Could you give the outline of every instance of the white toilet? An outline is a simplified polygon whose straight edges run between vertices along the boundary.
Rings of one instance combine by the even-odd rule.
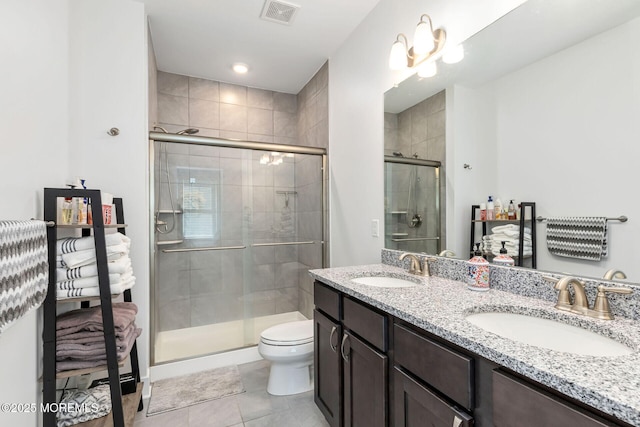
[[[313,360],[313,351],[314,347],[313,336],[313,320],[305,320],[285,323],[268,328],[262,332],[258,350],[262,357],[271,362],[270,372],[267,390],[270,395],[290,395],[310,391],[313,387],[311,367]]]

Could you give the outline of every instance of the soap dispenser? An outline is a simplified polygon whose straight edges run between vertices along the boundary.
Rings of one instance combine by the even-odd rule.
[[[482,253],[480,250],[480,243],[476,243],[476,250],[474,251],[474,255],[468,262],[468,267],[467,284],[468,289],[476,291],[485,291],[489,290],[489,263],[486,259],[482,257]]]
[[[497,265],[506,266],[513,266],[516,264],[515,263],[512,257],[511,257],[507,254],[507,250],[505,247],[506,242],[505,241],[501,241],[502,247],[500,250],[500,254],[493,259],[493,263]]]

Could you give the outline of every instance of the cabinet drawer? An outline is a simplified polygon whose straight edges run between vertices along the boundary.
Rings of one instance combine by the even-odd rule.
[[[383,352],[387,352],[387,316],[376,311],[360,303],[346,297],[343,300],[343,326],[355,333]]]
[[[566,401],[513,376],[501,371],[493,370],[493,418],[495,427],[507,427],[511,426],[526,427],[564,427],[569,426],[592,427],[602,427],[615,425],[604,420]]]
[[[468,427],[473,425],[473,417],[439,397],[433,392],[397,368],[393,371],[394,379],[394,402],[395,426],[399,427],[412,426],[455,427]]]
[[[315,280],[314,285],[314,303],[317,308],[336,320],[341,320],[341,297],[339,292]]]
[[[394,347],[395,363],[403,367],[468,410],[472,410],[474,406],[473,383],[474,374],[472,358],[457,352],[412,331],[396,323],[394,327]]]

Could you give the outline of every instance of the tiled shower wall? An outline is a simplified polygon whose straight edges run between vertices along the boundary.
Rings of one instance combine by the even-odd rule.
[[[446,103],[445,91],[442,91],[397,114],[385,113],[384,128],[384,147],[385,155],[391,156],[395,152],[400,152],[406,157],[410,157],[416,154],[420,159],[440,161],[442,165],[440,169],[440,236],[441,242],[446,242],[446,171],[445,167],[446,143]],[[397,229],[397,224],[392,224],[387,225],[385,233]],[[409,175],[401,180],[407,183],[408,189]],[[399,217],[395,216],[392,221],[399,221]],[[385,205],[385,212],[391,209]],[[406,168],[408,174],[411,168]]]
[[[159,254],[160,276],[173,278],[159,290],[161,315],[158,331],[239,319],[245,316],[259,316],[298,310],[310,319],[313,307],[312,282],[306,270],[320,267],[321,245],[284,247],[253,248],[250,260],[244,259],[242,251],[206,252],[187,254]],[[326,63],[298,95],[275,92],[161,72],[157,73],[158,125],[172,133],[190,126],[201,130],[198,135],[273,143],[324,147],[328,146],[327,81],[327,67]],[[296,222],[296,240],[322,241],[322,202],[319,197],[321,186],[320,156],[297,156],[276,167],[259,165],[259,152],[251,159],[252,183],[245,182],[236,157],[241,150],[192,146],[171,145],[170,150],[181,151],[169,154],[170,170],[174,171],[181,161],[191,167],[208,167],[216,163],[236,172],[227,175],[227,182],[221,186],[225,203],[221,219],[225,223],[221,244],[234,244],[230,231],[250,228],[241,222],[247,205],[252,206],[251,231],[256,242],[275,240],[270,229],[276,225],[284,207],[284,197],[275,191],[297,191],[299,195],[290,197],[290,203]],[[252,279],[243,285],[238,283],[242,276],[242,265],[251,265]],[[228,185],[251,186],[235,193]],[[251,200],[238,200],[238,195],[252,193]],[[227,200],[236,200],[237,210],[228,205]],[[307,190],[314,190],[315,196],[308,195]],[[174,189],[176,195],[180,191],[178,184]],[[216,279],[220,285],[211,285]],[[168,235],[162,239],[177,237]]]

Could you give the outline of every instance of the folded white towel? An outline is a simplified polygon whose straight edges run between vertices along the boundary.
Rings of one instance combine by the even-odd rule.
[[[70,298],[85,297],[99,296],[100,294],[99,288],[97,286],[93,287],[74,289],[62,290],[56,289],[56,296],[58,300],[62,300]],[[128,279],[110,286],[111,295],[119,294],[133,287],[135,283],[135,277],[133,276]]]
[[[492,233],[499,233],[507,231],[512,231],[519,232],[520,228],[520,226],[515,224],[509,224],[500,226],[492,227],[491,229]],[[531,233],[531,228],[529,227],[525,227],[525,233]]]
[[[65,281],[56,282],[56,290],[74,289],[99,286],[98,276],[92,276],[94,277],[76,279]],[[118,274],[109,274],[108,277],[110,283],[120,283],[122,275]]]
[[[87,236],[89,237],[73,238],[65,238],[57,240],[56,247],[57,254],[65,254],[67,253],[92,249],[95,245],[93,236]],[[110,246],[122,244],[130,245],[130,238],[120,233],[105,234],[106,245]]]
[[[73,252],[65,254],[59,255],[62,259],[63,264],[68,268],[75,268],[88,265],[96,262],[96,252],[94,248],[86,250]],[[115,260],[129,253],[129,249],[127,245],[123,243],[122,244],[109,246],[106,247],[107,257],[109,261]]]
[[[97,276],[98,272],[96,263],[71,269],[67,268],[57,268],[56,273],[57,281],[62,281]],[[123,256],[115,260],[107,262],[109,274],[122,274],[131,269],[131,259],[127,256]]]

